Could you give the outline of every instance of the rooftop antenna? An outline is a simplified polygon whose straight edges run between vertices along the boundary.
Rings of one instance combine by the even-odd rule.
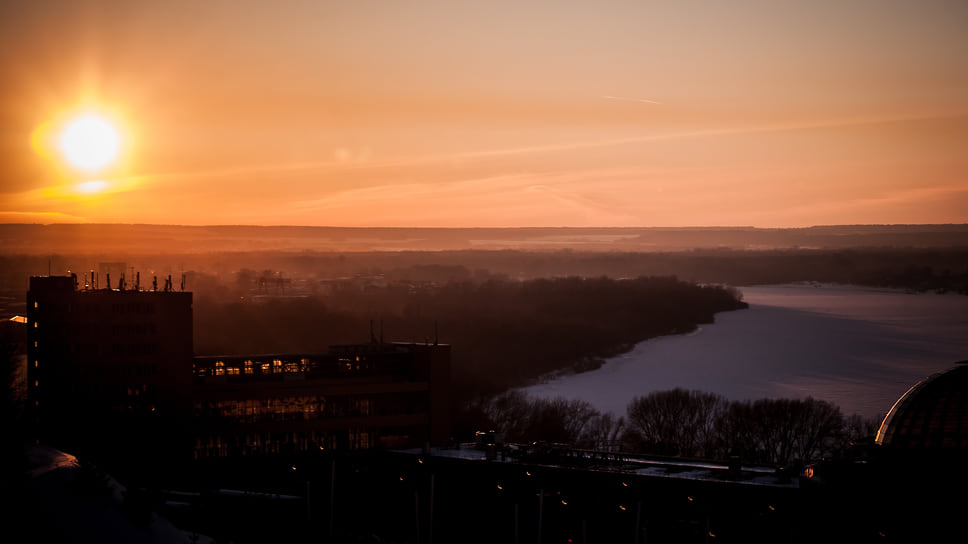
[[[153,276],[152,287],[152,291],[157,291],[157,275]]]
[[[182,273],[181,277],[180,290],[183,291],[185,290],[186,278],[186,274]]]
[[[135,274],[135,289],[136,291],[140,291],[140,271],[136,273]]]
[[[437,320],[435,320],[434,325],[434,334],[435,332],[434,341],[434,346],[438,346],[438,324]]]
[[[124,291],[126,286],[125,283],[125,277],[123,273],[121,273],[120,276],[118,283],[118,288],[120,291]]]
[[[111,290],[110,274],[111,273],[106,273],[106,286],[107,290]]]

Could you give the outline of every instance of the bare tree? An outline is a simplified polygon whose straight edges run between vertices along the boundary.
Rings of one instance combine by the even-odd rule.
[[[716,421],[728,405],[723,397],[714,394],[697,391],[688,391],[678,388],[673,390],[652,393],[646,396],[633,398],[628,407],[628,423],[631,431],[641,439],[643,449],[655,453],[689,456],[707,456],[713,453],[715,447]]]
[[[624,417],[616,417],[611,413],[607,412],[592,417],[588,423],[577,444],[581,447],[605,451],[615,451],[619,449],[626,424]]]
[[[803,399],[764,399],[753,402],[732,402],[717,426],[721,441],[733,448],[742,449],[746,458],[758,462],[782,466],[797,462],[820,459],[835,450],[842,432],[844,419],[839,409],[831,403],[809,398]]]
[[[586,401],[575,399],[570,400],[560,397],[553,399],[533,399],[519,391],[509,391],[493,398],[483,406],[483,410],[496,429],[504,433],[505,440],[512,442],[527,442],[542,441],[563,443],[576,445],[588,442],[590,434],[612,431],[611,427],[606,431],[602,431],[601,414]]]

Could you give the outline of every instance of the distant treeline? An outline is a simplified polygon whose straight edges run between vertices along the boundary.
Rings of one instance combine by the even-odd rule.
[[[712,393],[674,389],[636,397],[630,402],[625,417],[600,412],[581,400],[531,398],[519,391],[512,391],[467,405],[460,419],[461,424],[503,431],[506,442],[527,443],[538,442],[557,443],[579,448],[722,460],[738,455],[744,462],[784,467],[837,456],[845,453],[852,443],[872,438],[879,422],[856,415],[845,417],[834,404],[814,399],[763,399],[755,401],[731,401]]]
[[[155,254],[176,254],[186,252],[226,253],[244,251],[282,250],[292,252],[433,251],[483,249],[565,249],[600,251],[676,251],[697,248],[769,249],[790,248],[913,247],[942,247],[965,246],[968,224],[862,225],[830,225],[799,228],[713,227],[552,227],[484,228],[314,227],[282,226],[194,226],[126,224],[0,224],[0,246],[14,252],[44,255],[69,250],[86,254],[109,252],[114,254],[131,253],[150,246]]]
[[[484,281],[497,278],[518,280],[565,276],[627,278],[646,276],[674,276],[690,282],[746,285],[811,281],[936,291],[940,290],[968,294],[968,240],[965,246],[945,248],[890,248],[750,250],[709,249],[669,252],[525,251],[510,250],[422,251],[346,253],[264,251],[225,253],[71,255],[0,255],[0,289],[21,297],[30,275],[63,274],[72,269],[79,274],[98,268],[98,264],[123,262],[127,270],[140,272],[145,286],[152,274],[160,276],[188,274],[187,289],[200,293],[214,281],[230,291],[249,290],[266,272],[289,281],[288,286],[320,291],[336,281],[368,278],[388,282],[419,282]]]
[[[300,298],[269,298],[259,304],[246,301],[223,302],[213,297],[197,296],[195,302],[195,352],[201,354],[230,354],[325,351],[329,345],[376,340],[450,343],[452,347],[452,378],[459,396],[495,393],[530,382],[545,374],[571,368],[582,370],[598,366],[600,359],[617,354],[650,337],[691,331],[699,324],[712,322],[716,312],[745,308],[736,290],[719,286],[702,286],[667,277],[644,277],[628,280],[569,278],[518,281],[500,280],[452,282],[429,289],[412,290],[400,284]]]

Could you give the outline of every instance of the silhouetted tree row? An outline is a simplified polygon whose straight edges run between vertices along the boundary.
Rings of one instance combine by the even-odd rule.
[[[512,391],[468,405],[462,415],[462,420],[473,420],[478,427],[503,431],[506,441],[519,443],[548,442],[567,444],[573,447],[722,460],[738,454],[744,462],[783,467],[839,456],[854,442],[872,437],[879,422],[856,415],[845,417],[836,405],[816,399],[764,399],[753,401],[732,401],[713,393],[673,389],[637,397],[630,402],[623,418],[600,412],[585,401],[577,400],[532,398],[519,391]]]
[[[626,439],[632,443],[638,442],[638,449],[645,452],[707,458],[726,458],[731,452],[738,453],[746,460],[756,463],[783,466],[799,461],[815,460],[835,455],[845,448],[849,441],[858,438],[854,433],[869,429],[853,429],[837,407],[829,402],[813,399],[763,399],[755,401],[729,401],[715,394],[675,389],[635,398],[628,406],[629,432]]]

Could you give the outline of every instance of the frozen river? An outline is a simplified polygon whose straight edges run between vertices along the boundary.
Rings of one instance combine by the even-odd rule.
[[[614,358],[595,371],[565,377],[524,389],[534,396],[585,399],[600,410],[624,415],[628,402],[636,396],[677,387],[718,393],[732,400],[812,397],[836,403],[844,413],[875,417],[884,415],[900,395],[922,378],[968,358],[968,295],[908,294],[901,291],[847,286],[778,285],[741,288],[750,309],[716,314],[715,323],[703,326],[691,334],[657,338],[638,344],[632,351]]]

